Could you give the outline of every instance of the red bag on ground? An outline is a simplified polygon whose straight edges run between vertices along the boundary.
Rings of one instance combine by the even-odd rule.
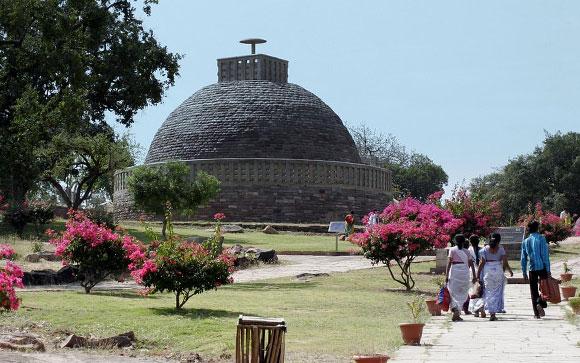
[[[448,312],[450,303],[451,300],[449,291],[447,287],[443,287],[439,292],[438,301],[437,303],[440,305],[442,311]]]
[[[550,277],[544,279],[540,279],[539,284],[540,290],[540,294],[542,299],[551,303],[556,304],[560,303],[561,299],[559,285],[560,281],[550,276]]]

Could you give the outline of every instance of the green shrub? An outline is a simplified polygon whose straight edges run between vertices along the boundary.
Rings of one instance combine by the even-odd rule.
[[[573,297],[568,299],[568,302],[571,307],[576,310],[579,309],[580,309],[580,296],[578,297]]]
[[[24,205],[19,205],[15,204],[9,206],[6,211],[4,215],[4,222],[8,224],[18,235],[18,236],[22,238],[26,225],[32,221],[29,209]]]
[[[114,230],[117,226],[116,222],[115,224],[114,214],[103,209],[99,208],[100,209],[93,209],[88,211],[87,215],[90,220],[99,225],[101,225],[109,229]]]

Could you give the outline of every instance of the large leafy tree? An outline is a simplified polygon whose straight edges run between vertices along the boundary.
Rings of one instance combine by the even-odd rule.
[[[385,165],[392,170],[394,184],[398,186],[400,192],[404,195],[410,195],[422,201],[427,200],[428,196],[437,191],[441,190],[448,181],[448,177],[443,168],[435,163],[426,155],[414,153],[410,156],[409,161],[403,164],[399,164]]]
[[[49,147],[44,150],[44,156],[50,163],[49,168],[43,173],[43,180],[50,184],[69,208],[76,210],[86,201],[92,197],[93,192],[103,190],[110,191],[112,187],[112,176],[115,170],[134,165],[135,159],[133,145],[128,137],[118,139],[111,135],[97,134],[93,136],[83,135],[77,135],[59,134],[54,137]]]
[[[400,197],[410,196],[425,201],[429,195],[442,189],[448,182],[448,177],[443,168],[432,161],[428,156],[407,150],[405,146],[401,144],[393,134],[385,134],[371,128],[364,124],[348,127],[363,163],[382,167],[392,170],[393,183]]]
[[[166,230],[169,220],[166,214],[168,206],[174,211],[185,214],[190,214],[199,206],[206,203],[219,193],[219,181],[211,175],[201,172],[192,179],[190,166],[182,162],[169,162],[161,165],[144,165],[132,169],[128,184],[134,200],[135,206],[145,212],[165,217],[163,221],[162,235],[166,239]]]
[[[470,185],[471,192],[479,198],[501,202],[504,215],[507,223],[515,223],[519,217],[527,212],[529,205],[540,201],[546,209],[556,212],[565,209],[573,213],[580,213],[580,133],[570,132],[566,133],[547,134],[543,144],[535,149],[532,153],[519,156],[509,161],[507,165],[495,172],[473,180]]]
[[[143,28],[142,21],[137,18],[135,5],[141,4],[148,15],[150,11],[151,0],[0,0],[0,140],[0,156],[0,187],[12,201],[21,202],[32,187],[54,164],[52,159],[43,156],[55,156],[42,150],[54,148],[55,137],[66,134],[71,142],[76,144],[80,137],[92,138],[99,134],[111,136],[111,129],[105,121],[108,117],[126,126],[132,125],[136,112],[147,106],[159,103],[166,89],[173,84],[178,72],[179,55],[172,54],[154,38],[153,33]]]

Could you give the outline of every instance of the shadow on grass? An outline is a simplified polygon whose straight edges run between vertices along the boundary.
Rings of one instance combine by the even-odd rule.
[[[241,315],[245,315],[243,312],[239,312],[223,310],[205,309],[197,309],[193,308],[191,309],[185,308],[178,310],[173,307],[161,308],[156,307],[148,309],[154,313],[154,314],[164,316],[179,316],[192,319],[219,318],[237,318]]]
[[[140,241],[146,244],[150,243],[152,241],[151,240],[144,231],[134,228],[128,227],[124,227],[125,231],[130,235],[136,238]],[[204,237],[199,235],[192,233],[194,234],[186,234],[186,235],[179,233],[176,234],[184,238],[193,237]],[[161,234],[161,229],[159,226],[159,229],[155,231],[158,232],[160,236]]]
[[[147,295],[146,297],[139,295],[136,291],[132,290],[98,290],[94,291],[91,291],[90,295],[99,296],[114,297],[132,299],[157,299],[160,297],[156,295]],[[84,295],[84,292],[81,293]]]
[[[46,225],[37,228],[33,225],[29,223],[25,228],[22,237],[18,237],[19,239],[26,240],[35,240],[48,241],[48,237],[45,233],[46,229],[51,229],[59,232],[65,229],[65,221],[54,221]],[[9,238],[16,238],[17,236],[16,231],[11,228],[7,223],[0,223],[0,237]]]
[[[305,281],[303,282],[270,283],[264,282],[240,283],[226,286],[228,289],[237,290],[244,290],[248,291],[257,290],[286,290],[309,289],[318,287],[319,283],[311,281]]]
[[[400,293],[408,295],[420,295],[433,296],[437,293],[434,291],[430,291],[426,290],[416,289],[415,288],[409,291],[403,288],[384,288],[383,291],[387,292]]]

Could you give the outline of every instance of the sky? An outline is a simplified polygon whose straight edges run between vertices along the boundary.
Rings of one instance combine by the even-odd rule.
[[[130,131],[146,152],[155,133],[170,112],[196,91],[217,81],[216,58],[250,54],[249,46],[238,43],[241,39],[257,37],[266,39],[268,43],[258,46],[258,52],[289,60],[289,82],[298,84],[320,97],[346,122],[353,125],[364,123],[380,132],[394,134],[407,148],[427,155],[448,173],[450,186],[496,170],[518,155],[531,152],[545,138],[545,133],[580,131],[580,1],[528,0],[475,1],[461,0],[389,1],[291,0],[222,0],[218,1],[160,0],[144,23],[169,50],[184,55],[176,84],[168,90],[162,104],[149,107],[139,113]]]

